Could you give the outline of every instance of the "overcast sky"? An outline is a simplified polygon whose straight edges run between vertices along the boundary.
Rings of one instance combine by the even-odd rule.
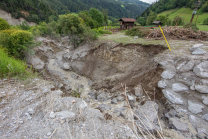
[[[139,0],[145,2],[152,4],[150,3],[157,1],[155,0]]]

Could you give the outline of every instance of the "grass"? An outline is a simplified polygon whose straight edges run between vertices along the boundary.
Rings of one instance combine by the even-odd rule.
[[[174,9],[166,11],[163,12],[158,14],[158,16],[162,15],[165,16],[166,14],[170,14],[169,19],[171,19],[172,22],[176,16],[179,16],[183,18],[184,20],[184,22],[185,24],[190,22],[192,15],[193,10],[189,8],[181,8],[179,9]],[[208,25],[202,25],[204,20],[207,18],[208,18],[208,13],[202,13],[204,14],[195,15],[194,20],[193,18],[193,23],[196,23],[197,27],[199,27],[199,30],[204,31],[208,31]],[[196,20],[197,18],[197,22]]]
[[[24,77],[30,74],[29,73],[27,70],[27,66],[26,63],[20,60],[17,60],[13,58],[8,56],[3,47],[0,47],[0,78],[8,78],[16,76],[20,77]]]

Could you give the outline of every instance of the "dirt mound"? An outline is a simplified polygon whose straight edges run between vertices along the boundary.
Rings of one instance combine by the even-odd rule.
[[[191,28],[187,28],[171,27],[167,27],[163,28],[163,30],[164,33],[167,38],[176,39],[184,40],[185,39],[193,39],[208,40],[208,33],[204,31],[200,31],[192,30]],[[163,33],[162,35],[161,30],[154,30],[150,32],[150,34],[146,37],[148,38],[163,39]]]

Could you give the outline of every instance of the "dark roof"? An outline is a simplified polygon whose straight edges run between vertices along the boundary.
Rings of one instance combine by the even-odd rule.
[[[118,21],[131,22],[135,22],[137,21],[133,18],[122,18]]]
[[[154,21],[153,24],[160,24],[162,22],[160,21]]]

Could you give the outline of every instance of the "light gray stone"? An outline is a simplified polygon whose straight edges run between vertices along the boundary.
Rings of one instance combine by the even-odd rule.
[[[141,85],[137,85],[135,88],[134,86],[135,94],[138,98],[139,97],[143,96],[143,93],[144,95],[143,89]]]
[[[170,126],[172,126],[172,128],[173,128],[180,131],[184,131],[184,132],[188,130],[188,124],[184,123],[178,118],[174,117],[176,118],[170,118],[169,121]]]
[[[175,104],[183,104],[183,100],[182,96],[174,92],[173,90],[169,89],[163,89],[162,91],[165,97],[171,102]]]
[[[199,134],[206,134],[207,130],[206,132],[206,129],[202,128],[197,128],[198,135]]]
[[[172,86],[172,90],[176,92],[185,91],[189,90],[188,86],[185,85],[181,83],[174,83]]]
[[[165,89],[167,85],[165,80],[162,80],[158,82],[158,87],[161,88]]]
[[[129,101],[134,101],[136,99],[132,96],[128,95],[127,94]]]
[[[203,62],[198,65],[194,67],[193,72],[198,76],[202,78],[208,78],[208,61],[204,61],[206,62]]]
[[[195,88],[198,92],[206,94],[208,93],[208,86],[204,85],[195,85]]]
[[[198,48],[191,53],[194,55],[203,55],[207,53],[206,51],[200,48]]]
[[[139,36],[135,36],[134,39],[137,39],[138,37]]]
[[[208,114],[206,114],[202,116],[203,119],[207,121],[208,121]]]
[[[100,101],[107,101],[109,98],[108,94],[106,92],[102,92],[101,94],[97,96],[97,100]]]
[[[31,115],[32,115],[36,112],[31,108],[26,111]]]
[[[101,104],[96,108],[98,109],[102,112],[104,112],[106,110],[111,110],[111,106],[105,104]]]
[[[208,86],[208,80],[207,79],[203,79],[199,81],[204,85]]]
[[[64,71],[65,70],[69,70],[70,68],[70,64],[68,63],[64,63],[63,66]]]
[[[205,105],[208,105],[208,97],[204,96],[202,96],[203,102]]]
[[[48,131],[47,136],[49,136],[53,133],[49,132]]]
[[[117,99],[119,101],[124,101],[125,99],[125,97],[123,96],[118,96]]]
[[[186,72],[191,71],[194,67],[195,63],[194,60],[189,61],[186,65],[185,63],[184,67],[183,65],[182,68],[178,71],[182,72]]]
[[[53,119],[56,117],[56,114],[53,112],[51,112],[49,116],[52,120]]]
[[[203,108],[204,108],[204,106],[198,103],[193,102],[189,100],[188,101],[188,110],[195,114],[201,113]]]
[[[45,63],[37,57],[32,57],[31,59],[31,63],[34,69],[40,70],[44,69],[44,67]]]
[[[117,98],[113,98],[111,101],[111,104],[117,104],[118,102]]]
[[[195,51],[196,49],[204,46],[204,44],[196,44],[191,47],[193,48],[190,48],[191,52]]]
[[[162,75],[161,73],[162,78],[167,79],[172,79],[175,75],[176,73],[174,71],[168,70],[164,70],[166,71],[163,71]]]
[[[146,101],[146,103],[136,110],[135,109],[136,118],[139,117],[140,117],[141,120],[136,120],[136,123],[145,130],[156,130],[157,127],[156,124],[153,125],[152,122],[154,123],[157,123],[158,107],[157,103],[156,103],[152,101]],[[145,116],[146,115],[148,116],[147,120]],[[144,126],[145,124],[146,128]]]
[[[62,120],[69,120],[67,119],[72,120],[76,118],[76,114],[72,112],[68,111],[62,111],[60,112],[56,112],[56,117],[61,119]]]

